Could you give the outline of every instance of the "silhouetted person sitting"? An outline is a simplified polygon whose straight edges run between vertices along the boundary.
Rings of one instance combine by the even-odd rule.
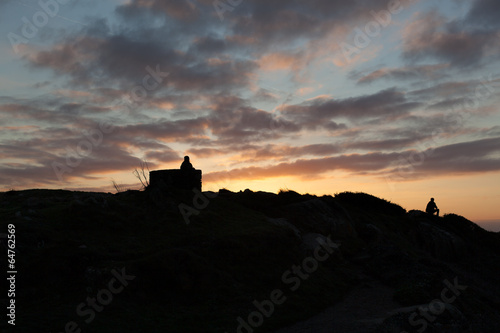
[[[435,202],[434,203],[434,198],[431,198],[429,202],[426,207],[426,212],[431,215],[434,215],[435,212],[438,217],[439,215],[439,210]]]
[[[183,163],[181,165],[180,169],[186,171],[194,170],[194,169],[191,163],[190,164],[189,156],[185,156],[184,159]]]

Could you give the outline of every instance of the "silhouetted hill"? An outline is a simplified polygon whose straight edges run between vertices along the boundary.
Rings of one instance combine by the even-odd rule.
[[[14,224],[16,232],[16,332],[116,332],[380,332],[463,332],[500,332],[500,290],[498,270],[500,263],[500,234],[486,231],[464,217],[451,214],[443,217],[430,216],[420,211],[406,211],[400,206],[364,193],[341,193],[334,196],[301,195],[292,191],[283,191],[278,194],[245,190],[237,193],[222,189],[218,193],[204,192],[202,197],[191,192],[129,191],[115,194],[44,190],[0,192],[0,211],[2,251],[7,254],[7,225]],[[9,288],[4,279],[2,293]],[[1,305],[5,309],[7,305],[4,298]]]

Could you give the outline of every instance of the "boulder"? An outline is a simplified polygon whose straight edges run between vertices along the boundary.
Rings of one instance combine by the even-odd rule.
[[[190,190],[196,189],[201,192],[202,184],[202,171],[194,169],[190,170],[171,169],[169,170],[160,170],[150,171],[150,180],[149,187],[155,188],[156,187],[168,189],[175,188],[175,189]]]

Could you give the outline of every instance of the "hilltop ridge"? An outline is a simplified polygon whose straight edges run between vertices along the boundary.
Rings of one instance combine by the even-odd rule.
[[[16,226],[18,271],[18,302],[16,326],[24,332],[64,332],[67,324],[73,321],[82,332],[301,332],[301,327],[318,327],[318,332],[416,332],[424,328],[429,332],[498,332],[500,328],[500,289],[497,270],[500,263],[500,233],[489,232],[463,217],[452,214],[437,218],[416,210],[407,211],[398,205],[365,193],[344,192],[331,196],[302,195],[292,191],[282,191],[278,194],[249,191],[190,192],[128,191],[116,194],[46,190],[26,190],[0,193],[0,218],[3,234],[10,223]],[[131,278],[120,292],[114,293],[110,302],[97,311],[84,302],[106,288],[117,273],[126,271]],[[449,285],[456,286],[457,295],[444,292]]]

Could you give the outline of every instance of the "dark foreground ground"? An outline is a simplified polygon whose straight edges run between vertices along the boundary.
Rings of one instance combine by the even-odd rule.
[[[319,197],[288,192],[277,194],[250,191],[195,194],[191,192],[162,193],[153,191],[129,191],[117,194],[76,192],[52,190],[29,190],[0,193],[0,231],[2,270],[6,273],[9,230],[15,229],[15,327],[7,324],[9,280],[3,279],[0,301],[3,310],[0,332],[54,332],[294,332],[377,332],[500,332],[500,234],[489,232],[460,216],[431,217],[419,211],[407,212],[398,205],[361,193],[348,193]]]

